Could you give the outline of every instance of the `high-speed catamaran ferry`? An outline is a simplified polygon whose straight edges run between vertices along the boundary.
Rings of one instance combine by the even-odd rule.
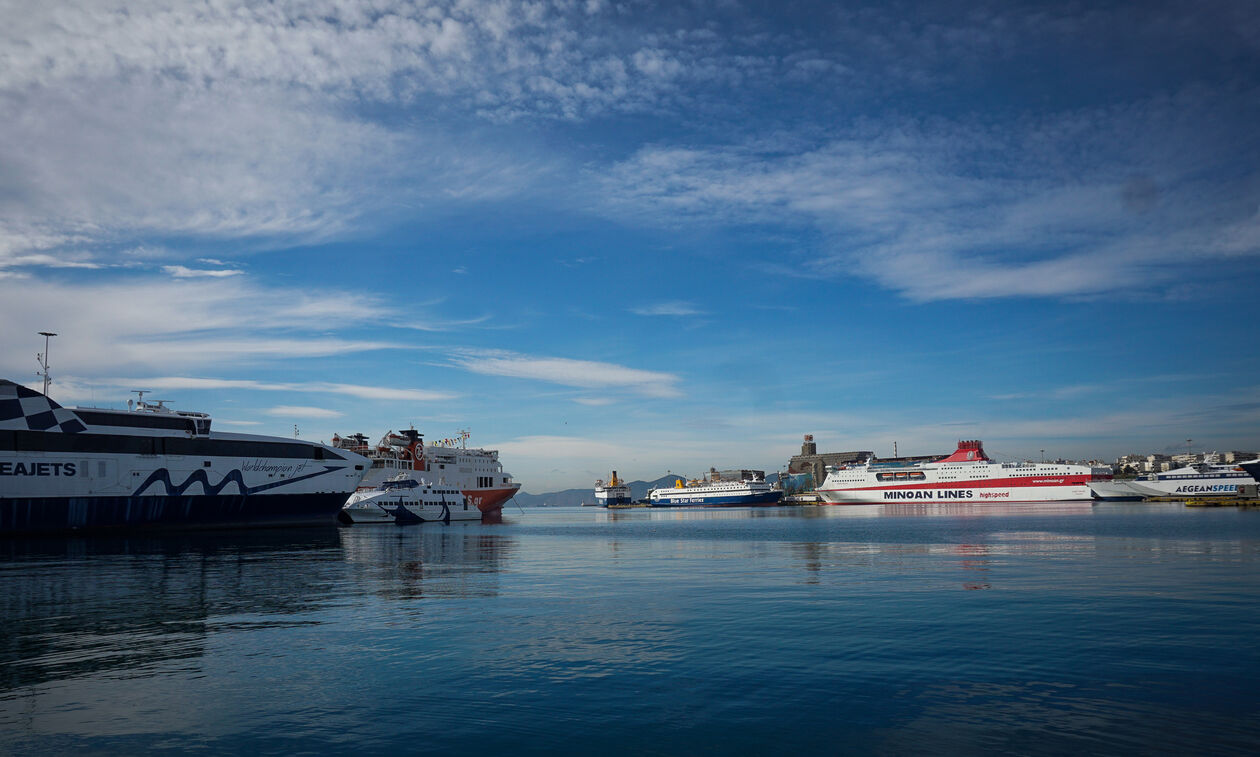
[[[825,502],[832,504],[860,504],[902,502],[979,502],[990,501],[1035,502],[1091,500],[1090,481],[1112,478],[1110,468],[1070,464],[1018,463],[999,463],[987,457],[979,440],[960,441],[954,454],[936,460],[909,462],[868,460],[862,464],[828,467],[828,474],[817,492]]]
[[[129,401],[127,410],[63,407],[42,393],[6,380],[0,380],[0,534],[127,526],[223,527],[336,522],[336,516],[371,464],[361,455],[317,443],[285,438],[211,431],[211,417],[205,413],[173,410],[161,402]]]
[[[1091,484],[1095,496],[1101,499],[1131,499],[1147,497],[1238,497],[1240,484],[1252,484],[1254,480],[1244,467],[1248,463],[1236,464],[1195,463],[1184,467],[1164,472],[1153,473],[1139,478]]]

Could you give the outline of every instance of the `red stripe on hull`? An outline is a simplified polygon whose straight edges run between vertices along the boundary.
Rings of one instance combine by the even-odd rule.
[[[945,481],[921,483],[868,486],[854,486],[832,489],[827,491],[877,491],[894,490],[976,488],[1006,488],[1086,485],[1095,478],[1089,474],[1036,477],[1015,477],[958,481]]]

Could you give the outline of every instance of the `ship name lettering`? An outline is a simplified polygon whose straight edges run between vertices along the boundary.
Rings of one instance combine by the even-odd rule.
[[[933,499],[933,492],[929,490],[901,490],[897,491],[884,491],[884,499],[888,500],[909,499]]]
[[[29,463],[17,462],[0,462],[0,476],[75,476],[77,469],[75,463],[48,462]]]

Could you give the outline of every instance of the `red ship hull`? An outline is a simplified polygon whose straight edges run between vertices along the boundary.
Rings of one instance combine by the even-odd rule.
[[[503,504],[513,496],[519,489],[519,483],[505,488],[469,489],[462,490],[463,494],[468,497],[470,503],[478,507],[484,515],[493,515],[501,512]]]

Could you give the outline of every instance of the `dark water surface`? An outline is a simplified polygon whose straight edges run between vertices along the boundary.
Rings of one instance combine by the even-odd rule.
[[[1080,506],[887,506],[654,511],[581,508],[508,511],[502,524],[459,523],[0,542],[0,753],[117,753],[143,750],[218,753],[782,754],[803,753],[1245,754],[1260,751],[1260,511],[1184,509],[1180,504]]]

